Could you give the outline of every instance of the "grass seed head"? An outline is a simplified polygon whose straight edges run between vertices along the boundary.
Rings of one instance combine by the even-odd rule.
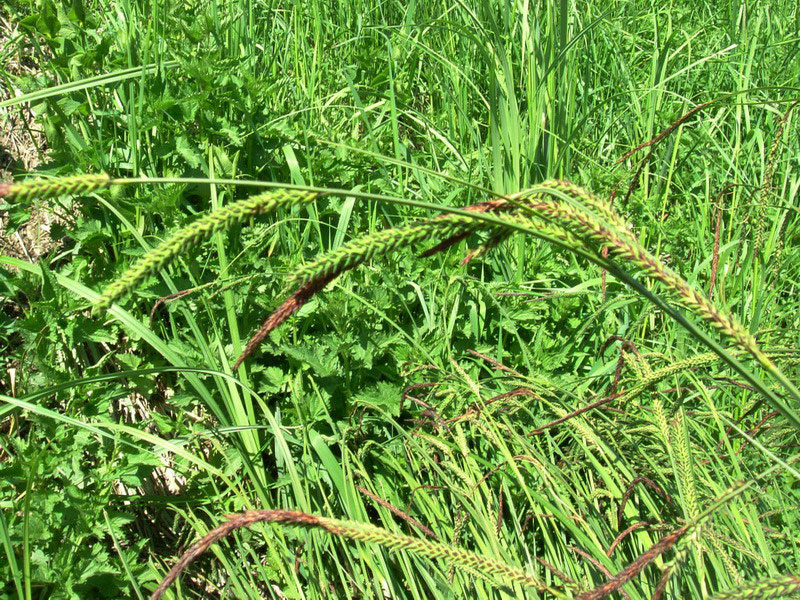
[[[107,309],[121,297],[134,290],[144,280],[169,264],[180,255],[197,246],[216,233],[226,230],[254,216],[270,212],[278,208],[311,203],[319,194],[300,190],[272,190],[227,205],[198,219],[175,233],[166,241],[148,253],[105,289],[95,304],[95,310]]]
[[[113,180],[106,174],[85,175],[48,179],[39,179],[15,183],[6,183],[0,184],[0,197],[10,200],[21,202],[46,199],[60,196],[87,193],[104,189],[113,184]]]

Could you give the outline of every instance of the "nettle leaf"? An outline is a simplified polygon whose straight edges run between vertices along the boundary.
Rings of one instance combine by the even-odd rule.
[[[107,229],[101,222],[95,219],[81,219],[77,228],[72,231],[68,232],[69,236],[78,243],[75,251],[79,250],[95,252],[101,248],[105,243],[111,239]]]
[[[197,396],[191,393],[183,391],[178,391],[169,398],[169,403],[174,406],[182,408],[187,408],[194,405],[197,401]]]
[[[179,429],[179,423],[172,417],[155,412],[151,412],[150,417],[161,435],[165,436],[169,436],[177,429]]]
[[[152,473],[154,468],[162,465],[158,457],[146,452],[137,452],[127,451],[125,457],[126,465],[119,470],[118,477],[125,484],[134,487],[140,487],[147,481]]]
[[[202,363],[203,357],[199,350],[194,345],[188,344],[176,339],[170,340],[170,347],[189,361],[192,361]]]
[[[150,368],[154,366],[150,361],[137,354],[125,354],[119,353],[113,358],[122,366],[123,370],[138,370]],[[156,386],[155,376],[151,375],[143,375],[141,376],[134,376],[129,379],[134,385],[137,391],[144,396],[147,397],[154,393]]]
[[[87,568],[83,573],[81,579],[81,583],[89,584],[93,587],[101,587],[105,581],[112,583],[119,570],[109,565],[109,554],[96,546],[92,547],[92,559]]]
[[[240,146],[243,141],[243,136],[236,126],[230,123],[228,119],[224,118],[220,120],[218,127],[218,133],[226,137],[231,144],[235,146]]]
[[[67,324],[67,330],[71,338],[74,343],[87,342],[85,341],[112,343],[117,340],[117,335],[114,333],[100,321],[91,319],[81,315],[75,315]]]
[[[37,567],[37,570],[42,569],[46,572],[53,573],[49,568],[50,561],[50,557],[47,556],[43,549],[39,548],[35,548],[30,554],[30,561],[33,566]]]
[[[260,387],[262,390],[268,393],[273,393],[284,390],[291,377],[281,368],[273,366],[270,366],[262,369],[263,377]]]
[[[369,404],[379,407],[388,412],[395,417],[399,416],[402,396],[402,388],[396,384],[389,382],[378,382],[377,384],[358,394],[356,399],[360,402]]]
[[[178,136],[175,140],[175,148],[182,158],[193,168],[198,169],[203,163],[203,157],[197,150],[195,144],[191,143],[186,136]]]
[[[364,342],[362,339],[361,343],[354,343],[351,347],[351,351],[353,359],[358,362],[360,368],[368,370],[372,369],[375,356],[375,353],[368,342]]]
[[[296,346],[296,347],[281,345],[280,348],[284,354],[300,362],[303,366],[308,367],[316,374],[322,377],[330,376],[341,372],[341,366],[337,356],[318,347],[311,348],[304,346]]]
[[[50,0],[44,0],[41,5],[43,10],[39,15],[36,21],[36,27],[38,31],[50,40],[54,40],[61,28],[61,24],[58,17],[58,12],[55,3]]]

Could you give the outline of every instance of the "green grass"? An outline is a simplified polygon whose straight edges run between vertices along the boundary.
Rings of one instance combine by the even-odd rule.
[[[790,2],[712,4],[441,2],[151,2],[11,2],[0,11],[20,29],[0,50],[0,80],[21,95],[0,99],[0,115],[30,104],[50,150],[37,175],[53,179],[55,187],[0,187],[9,232],[43,210],[60,216],[51,233],[58,243],[35,263],[0,255],[0,343],[4,356],[0,393],[0,598],[147,598],[183,552],[233,514],[252,510],[177,579],[164,598],[594,598],[625,581],[610,597],[717,598],[788,597],[800,590],[798,423],[798,219],[797,98],[800,9]],[[329,272],[344,272],[266,337],[237,370],[233,365],[266,318],[303,283]],[[566,179],[612,201],[619,219],[586,195],[521,196],[550,179]],[[496,196],[521,202],[514,213],[457,211]],[[119,186],[84,185],[58,177],[107,172]],[[473,229],[471,236],[429,257],[418,256],[461,228]],[[510,237],[464,266],[462,258],[500,232]],[[659,142],[617,161],[707,101]],[[19,76],[14,64],[28,55],[39,75]],[[283,198],[267,212],[245,198]],[[16,181],[35,176],[16,167]],[[642,252],[661,260],[655,270]]]

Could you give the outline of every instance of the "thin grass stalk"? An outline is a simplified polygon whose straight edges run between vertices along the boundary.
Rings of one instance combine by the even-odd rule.
[[[694,115],[715,102],[719,101],[721,97],[713,100],[703,103],[695,107],[674,121],[657,135],[648,141],[639,145],[625,154],[616,161],[617,164],[623,162],[632,155],[645,148],[655,145],[665,138]]]
[[[537,562],[574,590],[579,592],[581,589],[580,585],[568,576],[551,564],[540,557],[533,557]]]
[[[568,548],[589,562],[603,574],[611,580],[613,577],[612,573],[596,558],[584,550],[570,544],[567,548]],[[623,589],[619,589],[620,593],[625,600],[631,600],[630,595]],[[582,592],[583,596],[589,592]],[[581,594],[577,597],[580,598]]]
[[[728,574],[736,585],[742,585],[744,581],[739,570],[728,552],[719,538],[706,532],[703,539],[710,543],[717,555],[723,563]]]
[[[605,304],[607,296],[607,269],[601,267],[601,301]],[[613,203],[619,189],[621,182],[617,183],[617,184],[609,195],[608,202],[609,207],[613,208]],[[607,259],[609,250],[605,245],[601,250],[601,255],[603,259]]]
[[[631,533],[640,528],[648,526],[650,522],[644,521],[640,521],[631,525],[620,533],[615,539],[610,546],[606,553],[606,555],[610,558],[617,546]],[[618,518],[618,523],[622,520]]]
[[[640,482],[651,489],[657,494],[666,502],[670,504],[674,504],[674,501],[668,493],[663,490],[660,486],[649,478],[644,476],[636,476],[628,486],[620,502],[617,512],[617,519],[618,523],[621,523],[623,519],[625,506],[632,495],[635,488]]]
[[[754,258],[757,258],[763,245],[766,226],[766,210],[770,195],[774,192],[772,182],[774,176],[780,145],[786,123],[792,111],[799,102],[795,102],[790,105],[782,116],[778,120],[776,129],[767,156],[764,174],[760,191],[759,201],[756,212],[755,221],[755,227],[753,243],[753,250]]]
[[[356,486],[356,488],[359,492],[368,497],[378,504],[389,510],[393,514],[403,520],[410,525],[415,527],[427,536],[434,540],[438,539],[431,529],[421,523],[416,519],[405,512],[399,509],[387,501],[366,489],[360,486]]]
[[[666,588],[675,568],[674,564],[669,566],[665,567],[659,580],[659,582],[654,590],[650,600],[660,600]]]
[[[708,294],[709,299],[713,299],[715,285],[717,277],[719,262],[719,257],[722,219],[722,210],[721,201],[724,194],[721,194],[715,210],[716,215],[715,219],[714,240],[712,254],[712,262],[711,271]]]

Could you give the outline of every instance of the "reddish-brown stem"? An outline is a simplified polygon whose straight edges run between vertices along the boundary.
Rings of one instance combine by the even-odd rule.
[[[677,541],[688,531],[688,526],[684,526],[665,536],[616,575],[609,578],[609,580],[590,591],[577,596],[577,600],[601,600],[615,591],[625,592],[621,588],[640,573],[657,557],[674,546]]]
[[[502,487],[500,487],[499,492],[499,499],[498,512],[496,522],[496,534],[499,535],[501,530],[502,526],[504,511],[504,499]]]
[[[437,536],[427,527],[406,513],[397,508],[382,498],[360,486],[356,486],[357,490],[374,501],[378,504],[386,508],[395,515],[416,528],[429,537],[433,539],[437,539]]]
[[[651,600],[660,600],[665,590],[673,571],[673,567],[667,566],[662,573],[661,577],[651,597]]]
[[[325,527],[323,520],[317,516],[295,511],[273,510],[252,510],[229,516],[227,521],[211,531],[187,550],[173,566],[150,597],[149,600],[159,600],[190,563],[207,551],[212,544],[226,537],[236,530],[260,522],[280,523],[308,527]]]
[[[666,501],[671,504],[674,503],[672,498],[660,486],[650,479],[644,476],[638,476],[632,480],[624,494],[617,512],[618,523],[621,523],[623,518],[625,505],[631,496],[636,485],[642,483],[649,487]]]
[[[712,264],[708,295],[709,299],[713,299],[714,286],[716,282],[719,262],[720,239],[722,215],[722,210],[721,206],[717,206],[716,211],[714,242],[712,258]]]
[[[307,282],[302,285],[277,309],[271,314],[249,341],[246,347],[233,366],[233,372],[252,354],[269,334],[298,310],[329,283],[338,276],[339,272],[335,271]]]
[[[548,562],[543,559],[539,557],[533,557],[537,562],[550,571],[558,578],[562,581],[570,585],[576,589],[580,591],[580,586],[572,579]]]
[[[567,548],[578,554],[597,568],[604,575],[610,579],[614,577],[611,572],[595,558],[580,548],[571,545]],[[625,590],[620,590],[621,594],[628,600],[632,600]]]
[[[648,525],[648,521],[639,521],[630,526],[620,533],[615,539],[610,546],[607,552],[607,556],[610,557],[614,551],[621,541],[631,533],[636,530],[640,528]]]
[[[519,396],[528,396],[536,398],[539,398],[534,392],[527,388],[520,387],[495,396],[485,401],[482,406],[477,403],[472,404],[462,415],[448,419],[448,422],[452,422],[464,419],[474,414],[480,414],[481,410],[494,403],[507,399]]]
[[[181,298],[197,291],[197,288],[187,289],[178,291],[160,298],[153,304],[150,314],[149,325],[152,330],[156,311],[159,307],[166,304],[170,301]]]
[[[538,435],[549,429],[584,413],[607,404],[623,395],[623,393],[616,393],[591,403],[547,424],[533,430],[527,434],[529,436]]]
[[[513,375],[517,376],[521,378],[524,376],[519,372],[504,365],[495,359],[471,349],[467,349],[467,353],[482,359],[491,364],[498,370],[504,371]]]
[[[713,100],[701,104],[692,109],[673,122],[661,132],[653,138],[646,142],[641,144],[625,154],[621,158],[616,161],[617,164],[622,162],[640,150],[656,144],[662,140],[695,114],[701,110],[712,104],[715,101]]]

